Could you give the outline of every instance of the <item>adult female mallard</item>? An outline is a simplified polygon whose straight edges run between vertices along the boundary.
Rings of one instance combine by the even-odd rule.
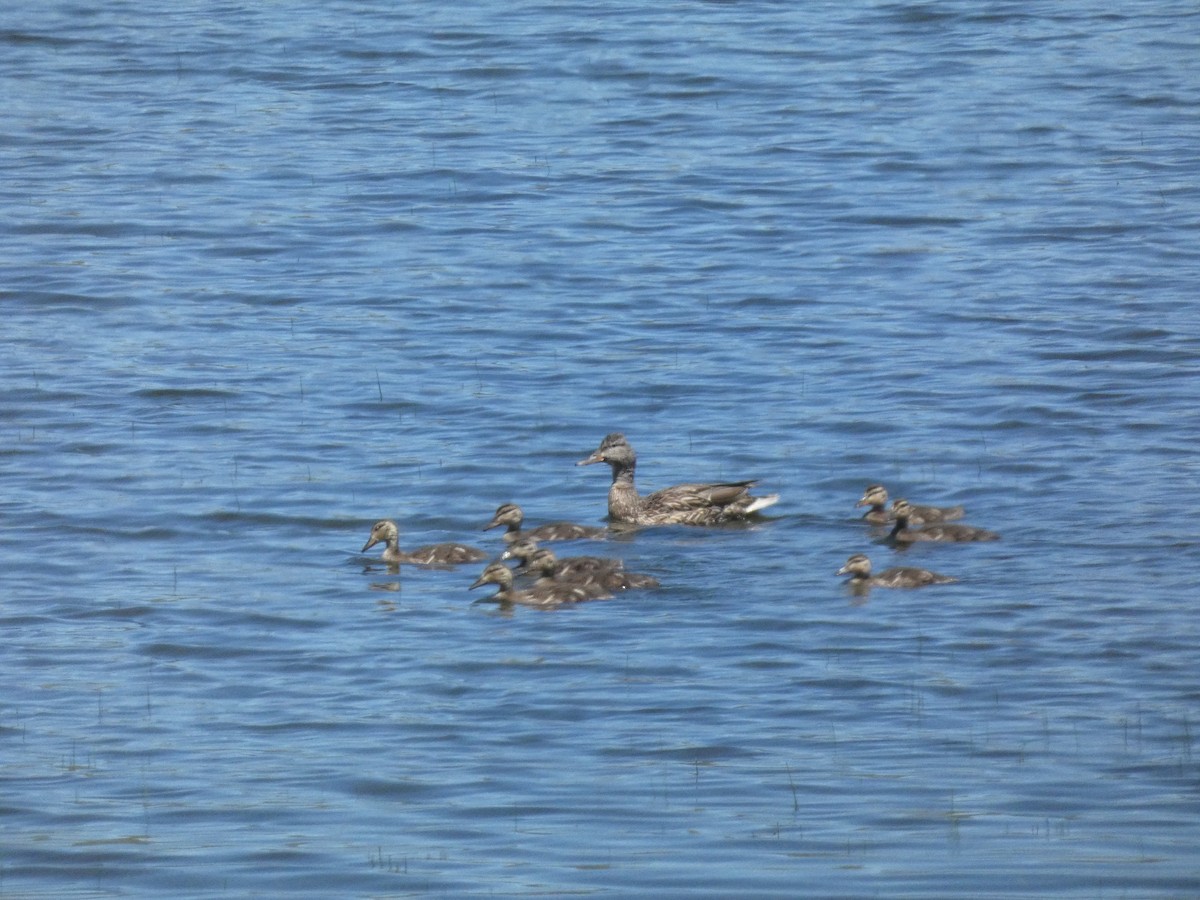
[[[774,504],[779,499],[777,494],[753,498],[748,491],[756,482],[751,480],[731,483],[690,483],[668,487],[643,497],[638,495],[634,482],[637,455],[622,433],[611,433],[605,437],[596,451],[576,464],[580,466],[603,462],[611,466],[613,479],[608,496],[608,511],[611,521],[635,525],[712,525],[744,518]]]
[[[847,583],[852,588],[884,587],[889,588],[912,588],[935,584],[955,583],[958,579],[916,567],[892,567],[872,576],[870,559],[862,553],[850,556],[845,565],[835,574],[851,576]]]
[[[869,506],[868,512],[864,514],[863,519],[873,524],[887,524],[895,518],[886,508],[889,497],[886,489],[883,485],[875,484],[867,487],[861,499],[856,503],[856,507]],[[963,506],[947,507],[939,507],[910,504],[910,524],[918,525],[944,522],[962,518],[965,512]]]
[[[607,533],[606,529],[567,522],[557,522],[544,524],[522,531],[523,515],[521,507],[513,503],[506,503],[499,506],[491,521],[484,527],[485,531],[503,525],[507,526],[503,535],[504,541],[511,542],[524,536],[539,541],[566,541],[584,539],[603,539]]]
[[[891,542],[903,544],[924,541],[955,542],[986,541],[998,540],[1001,536],[991,531],[963,524],[936,524],[926,525],[919,528],[910,528],[911,516],[911,508],[905,499],[897,499],[892,505],[892,514],[896,522],[888,537]]]
[[[406,553],[399,549],[398,528],[393,520],[380,520],[372,527],[370,535],[361,552],[365,552],[377,543],[383,542],[387,545],[380,558],[384,562],[392,565],[407,564],[430,566],[450,566],[484,559],[489,554],[479,549],[456,543],[444,543],[422,546]]]
[[[526,560],[525,568],[529,573],[539,576],[534,587],[549,582],[563,582],[586,585],[595,584],[608,591],[619,591],[634,588],[656,588],[660,586],[658,579],[648,575],[626,572],[619,568],[580,567],[573,564],[582,558],[570,558],[558,559],[549,548],[539,548]]]
[[[489,599],[506,604],[515,604],[543,608],[554,608],[565,604],[594,599],[607,599],[613,595],[595,583],[591,585],[552,581],[535,584],[525,589],[515,589],[514,584],[514,573],[504,562],[497,560],[487,566],[469,589],[474,589],[488,583],[495,584],[499,588]]]

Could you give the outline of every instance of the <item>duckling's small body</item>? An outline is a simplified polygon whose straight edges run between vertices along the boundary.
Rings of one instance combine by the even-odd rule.
[[[913,588],[936,584],[955,583],[958,579],[916,567],[892,567],[873,575],[869,558],[862,554],[856,554],[851,556],[837,574],[851,576],[847,584],[853,588],[883,587],[888,588]]]
[[[856,507],[869,506],[868,512],[864,514],[863,519],[871,524],[888,524],[894,520],[894,515],[885,508],[889,498],[886,488],[882,485],[875,484],[867,487],[861,499],[856,503]],[[965,514],[964,506],[946,507],[939,507],[910,504],[910,524],[915,525],[938,523],[959,519]]]
[[[485,531],[503,525],[507,527],[503,535],[504,540],[510,542],[525,537],[540,541],[567,541],[585,539],[603,539],[607,533],[606,529],[567,522],[558,522],[543,524],[527,530],[522,530],[523,511],[517,504],[507,503],[499,507],[490,523],[484,527]]]
[[[391,565],[408,564],[428,566],[451,566],[484,559],[488,554],[480,549],[457,543],[444,543],[422,546],[408,552],[401,551],[399,547],[398,528],[393,520],[381,520],[372,527],[370,535],[361,552],[365,552],[378,543],[385,543],[385,549],[380,558],[384,562]]]
[[[566,582],[551,581],[543,583],[537,583],[525,589],[515,589],[514,584],[514,573],[506,564],[498,560],[489,564],[469,589],[474,589],[488,583],[498,585],[498,590],[489,599],[502,603],[528,606],[547,609],[578,602],[595,599],[607,599],[613,595],[596,583],[590,585]]]
[[[1000,535],[982,528],[956,523],[927,525],[917,528],[911,528],[910,505],[904,499],[897,499],[891,509],[896,523],[887,538],[894,543],[904,544],[922,541],[955,542],[991,541],[1000,539]]]
[[[549,553],[554,562],[553,577],[570,580],[586,574],[604,571],[614,571],[623,569],[622,559],[588,556],[577,556],[557,559],[549,549],[540,548],[536,541],[524,537],[510,543],[501,556],[501,559],[517,559],[523,570],[532,570],[531,561],[540,554]]]
[[[626,572],[619,567],[573,566],[573,561],[581,558],[558,559],[549,548],[540,548],[526,559],[525,566],[528,572],[539,576],[535,586],[549,582],[565,582],[584,585],[597,585],[608,591],[619,591],[635,588],[656,588],[660,586],[658,579],[648,575]]]
[[[729,483],[689,483],[668,487],[643,497],[638,494],[634,481],[636,454],[622,433],[611,433],[605,437],[596,451],[576,464],[580,466],[603,462],[610,465],[613,478],[608,497],[608,517],[614,522],[635,525],[714,525],[745,518],[778,502],[778,495],[752,497],[748,490],[755,484],[753,480]]]

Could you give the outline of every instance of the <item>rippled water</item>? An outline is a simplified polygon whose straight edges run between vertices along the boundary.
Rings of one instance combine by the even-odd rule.
[[[1198,133],[1200,12],[1182,1],[1123,11],[1075,3],[945,3],[576,5],[290,4],[172,6],[29,4],[0,31],[7,125],[0,136],[2,308],[0,648],[0,896],[536,895],[1185,897],[1199,893],[1197,529],[1200,210]],[[479,570],[392,572],[357,553],[374,519],[396,517],[405,545],[456,539],[499,550],[498,536],[478,531],[501,502],[520,501],[532,520],[601,521],[608,472],[572,465],[616,429],[638,448],[643,490],[686,480],[755,477],[784,499],[752,528],[652,529],[579,551],[620,555],[665,588],[555,612],[498,610],[466,589]],[[874,480],[917,502],[966,503],[969,521],[1004,533],[998,544],[912,547],[901,561],[957,575],[959,584],[854,597],[833,574],[853,551],[895,564],[852,506]]]

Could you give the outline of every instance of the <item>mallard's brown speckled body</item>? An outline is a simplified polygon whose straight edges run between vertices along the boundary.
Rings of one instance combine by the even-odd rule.
[[[429,566],[451,566],[484,559],[487,555],[484,551],[458,543],[445,543],[422,546],[406,553],[399,549],[398,528],[393,520],[381,520],[372,527],[370,535],[361,552],[365,552],[378,543],[385,543],[385,549],[380,558],[384,562],[391,565],[410,564]]]
[[[958,579],[916,567],[892,567],[873,575],[869,558],[861,553],[851,556],[837,574],[851,576],[847,583],[852,588],[882,587],[889,588],[912,588],[936,584],[955,583]]]
[[[749,492],[755,481],[724,483],[690,483],[668,487],[643,497],[638,494],[634,481],[636,454],[622,433],[611,433],[604,438],[597,450],[576,464],[580,466],[603,462],[610,464],[613,478],[608,497],[608,517],[614,522],[635,525],[713,525],[744,518],[777,502],[779,496],[753,497]]]
[[[523,511],[517,504],[505,503],[498,508],[492,520],[484,527],[485,531],[503,525],[507,527],[503,535],[505,541],[511,542],[523,537],[527,537],[539,541],[565,541],[585,539],[603,539],[607,534],[607,529],[567,522],[557,522],[544,524],[522,531]]]

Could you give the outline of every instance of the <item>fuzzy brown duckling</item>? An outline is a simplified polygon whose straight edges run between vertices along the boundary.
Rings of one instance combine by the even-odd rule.
[[[924,525],[918,528],[910,528],[910,506],[906,500],[898,499],[893,503],[892,512],[896,523],[887,538],[893,543],[906,544],[921,541],[954,542],[993,541],[999,539],[1000,535],[982,528],[957,523]]]
[[[529,573],[539,577],[534,586],[548,582],[563,582],[585,585],[595,584],[608,591],[619,591],[635,588],[656,588],[660,586],[658,579],[644,574],[627,572],[620,568],[573,567],[572,558],[558,559],[549,548],[540,548],[526,559],[525,568]]]
[[[607,530],[601,527],[589,526],[568,522],[556,522],[543,524],[527,530],[522,530],[524,515],[521,507],[513,503],[501,504],[490,522],[484,527],[484,531],[504,525],[506,529],[502,536],[505,541],[510,542],[525,537],[538,541],[566,541],[584,539],[603,539],[607,534]]]
[[[613,595],[596,584],[589,585],[554,581],[536,584],[524,589],[514,588],[514,573],[504,562],[497,560],[487,566],[469,589],[474,589],[488,583],[497,585],[498,589],[489,599],[502,603],[549,609],[572,603],[595,599],[607,599]]]
[[[868,506],[871,508],[862,516],[864,520],[873,524],[888,524],[894,520],[894,515],[885,508],[889,498],[886,488],[882,485],[875,484],[867,487],[861,499],[856,503],[856,507]],[[916,525],[939,523],[963,518],[965,511],[963,506],[943,507],[910,504],[910,524]]]
[[[384,562],[392,565],[409,564],[428,566],[451,566],[484,559],[488,554],[482,550],[457,543],[443,543],[418,547],[408,553],[399,549],[398,528],[394,520],[379,520],[371,529],[370,535],[361,552],[365,552],[378,543],[385,543],[385,549],[380,558]]]
[[[851,575],[847,583],[852,588],[882,587],[889,588],[913,588],[936,584],[956,583],[959,579],[916,567],[891,567],[873,575],[869,558],[863,554],[855,554],[850,557],[842,568],[838,570],[837,575]]]
[[[591,572],[623,569],[623,561],[618,558],[587,556],[574,556],[557,560],[557,570],[563,576],[575,576]],[[517,559],[522,570],[527,569],[531,558],[543,549],[536,542],[528,538],[521,538],[509,544],[501,556],[501,559]]]

